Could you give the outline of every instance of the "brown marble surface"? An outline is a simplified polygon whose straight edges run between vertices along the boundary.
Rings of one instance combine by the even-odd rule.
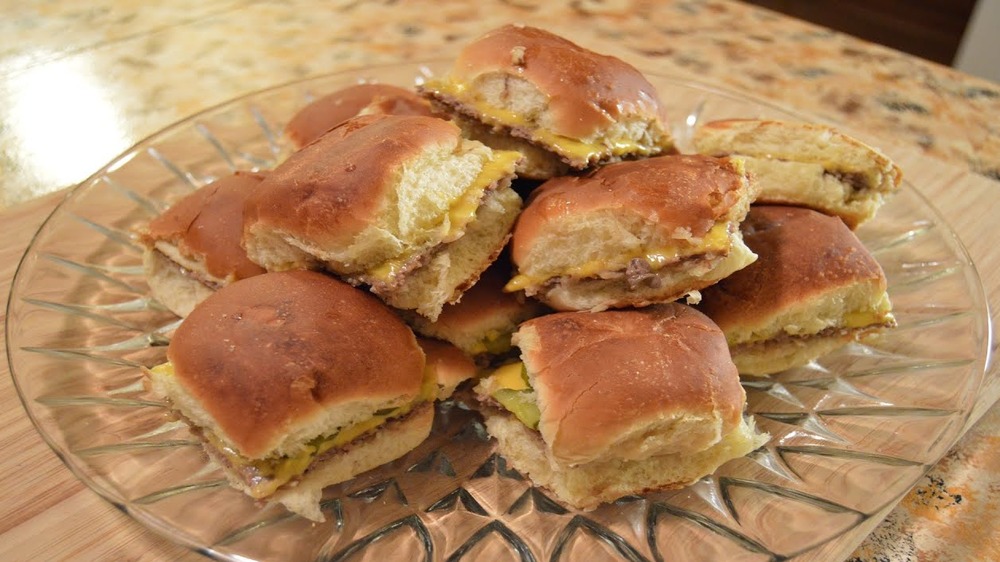
[[[135,142],[192,113],[258,89],[312,75],[382,63],[449,58],[466,40],[503,23],[520,22],[543,26],[598,51],[622,57],[647,72],[674,75],[735,90],[849,127],[893,155],[896,148],[979,174],[1000,188],[1000,85],[795,20],[730,1],[581,0],[539,3],[516,0],[415,2],[398,0],[177,1],[152,5],[130,0],[97,0],[83,4],[61,0],[28,3],[0,0],[4,16],[0,21],[0,204],[16,213],[42,213],[50,207],[16,205],[75,184]],[[988,532],[1000,506],[998,497],[1000,413],[992,408],[853,555],[859,561],[989,559],[1000,556],[997,534]],[[31,507],[7,494],[0,496],[0,532],[12,532],[27,544],[33,535],[15,515]],[[4,416],[25,422],[8,384]],[[141,526],[121,518],[129,536],[151,541]],[[34,455],[54,457],[48,450],[36,449]],[[5,450],[17,444],[4,441]]]

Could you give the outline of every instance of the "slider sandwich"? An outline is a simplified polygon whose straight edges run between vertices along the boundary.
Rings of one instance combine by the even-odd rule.
[[[463,294],[459,302],[445,306],[437,320],[431,321],[417,314],[406,315],[405,319],[418,334],[450,342],[478,364],[485,366],[500,358],[506,357],[512,350],[511,337],[521,322],[551,311],[546,306],[534,299],[525,297],[521,292],[511,293],[503,290],[511,275],[510,253],[505,251],[498,258],[482,275],[475,285]]]
[[[895,325],[883,270],[851,230],[841,220],[808,209],[788,206],[758,206],[754,205],[742,227],[744,240],[759,257],[756,262],[703,291],[699,309],[715,321],[725,333],[734,361],[742,374],[766,375],[804,364],[864,335]]]
[[[425,116],[365,115],[348,120],[289,157],[269,174],[246,203],[244,219],[244,245],[251,260],[271,271],[295,269],[326,269],[355,285],[366,285],[389,305],[436,319],[445,304],[457,301],[503,249],[522,202],[510,186],[519,153],[493,150],[479,142],[462,139],[459,128],[449,121]]]
[[[324,520],[319,504],[324,488],[400,457],[420,444],[430,433],[437,382],[425,375],[425,357],[409,328],[375,297],[319,272],[299,271],[265,274],[228,285],[202,302],[178,327],[167,350],[167,362],[148,371],[153,390],[162,395],[202,439],[208,455],[221,466],[231,485],[257,500],[283,503],[289,510],[316,521]]]
[[[734,119],[705,123],[696,129],[694,139],[695,149],[700,153],[716,156],[737,155],[745,158],[747,168],[761,187],[756,203],[803,206],[841,218],[851,229],[872,218],[888,197],[898,191],[902,178],[901,170],[880,151],[826,125],[772,120]]]
[[[520,150],[527,157],[518,171],[519,178],[545,179],[607,162],[672,152],[674,148],[665,116],[655,89],[639,71],[620,59],[595,53],[549,32],[529,26],[507,25],[490,32],[463,48],[447,75],[430,80],[417,88],[461,123],[469,135],[497,148]]]
[[[318,98],[301,109],[294,115],[284,129],[285,134],[296,150],[311,142],[330,129],[351,118],[361,114],[432,115],[429,102],[413,91],[387,84],[369,83],[362,83],[346,87]]]
[[[685,486],[712,472],[729,460],[746,455],[764,444],[768,437],[755,431],[753,420],[744,418],[745,394],[720,330],[707,317],[684,304],[670,303],[635,310],[558,313],[530,320],[522,325],[514,337],[523,362],[502,367],[475,387],[489,434],[498,440],[498,452],[515,468],[571,506],[588,510],[623,496]]]
[[[738,226],[743,219],[756,192],[739,158],[719,158],[697,155],[672,155],[610,164],[587,175],[553,178],[534,190],[515,227],[512,242],[512,259],[518,274],[505,286],[508,291],[522,290],[559,310],[598,310],[646,305],[673,300],[695,292],[752,263],[756,256],[744,245]]]
[[[199,303],[219,288],[235,281],[263,273],[264,269],[248,259],[241,245],[244,202],[251,192],[263,179],[262,173],[236,172],[204,186],[175,203],[166,211],[149,222],[139,233],[139,240],[145,247],[143,263],[147,281],[154,297],[175,314],[184,317]]]

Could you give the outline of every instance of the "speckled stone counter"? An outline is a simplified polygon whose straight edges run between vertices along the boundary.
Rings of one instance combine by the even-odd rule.
[[[153,6],[122,0],[97,0],[83,8],[72,2],[5,3],[2,28],[5,39],[0,56],[0,163],[4,172],[2,202],[9,204],[73,184],[136,141],[189,114],[253,90],[307,76],[371,64],[449,57],[468,39],[489,28],[511,21],[539,24],[601,52],[615,54],[648,71],[697,79],[774,101],[824,119],[844,123],[890,142],[919,147],[931,156],[957,163],[1000,180],[1000,124],[983,116],[1000,114],[1000,86],[896,52],[737,2],[612,0],[534,3],[511,1],[485,3],[374,1],[182,1]]]
[[[128,0],[20,2],[2,0],[0,58],[0,209],[73,185],[137,141],[186,116],[248,92],[309,76],[375,64],[449,58],[470,38],[509,21],[542,26],[600,52],[617,55],[645,71],[708,83],[779,104],[816,118],[842,124],[892,155],[895,147],[909,148],[1000,182],[1000,85],[777,14],[729,1],[581,0],[537,3],[518,0],[417,2],[398,0],[173,1],[154,5]],[[993,409],[965,436],[959,446],[934,469],[855,553],[855,561],[989,559],[1000,556],[1000,538],[982,534],[980,523],[997,518],[1000,465],[1000,411]]]

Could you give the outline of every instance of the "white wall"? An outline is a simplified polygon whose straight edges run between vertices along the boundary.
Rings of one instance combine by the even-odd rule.
[[[992,80],[1000,83],[1000,0],[978,0],[964,34],[955,58],[954,67],[964,72]]]

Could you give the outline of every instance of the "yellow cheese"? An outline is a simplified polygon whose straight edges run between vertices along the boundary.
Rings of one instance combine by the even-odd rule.
[[[852,311],[845,314],[843,320],[845,328],[861,328],[885,323],[890,318],[891,304],[887,294],[883,294],[882,298],[876,307],[871,310]]]
[[[618,271],[624,270],[633,259],[640,258],[645,260],[654,271],[687,257],[695,255],[726,251],[731,243],[727,223],[717,223],[706,234],[699,243],[658,248],[627,253],[605,260],[597,259],[588,261],[548,276],[533,276],[525,274],[516,275],[505,285],[504,292],[515,292],[533,286],[543,285],[548,279],[556,277],[568,277],[578,279],[594,277],[603,272]]]
[[[535,395],[529,383],[524,365],[520,362],[514,362],[498,368],[490,377],[490,382],[493,389],[490,394],[502,407],[510,412],[527,427],[536,429],[540,419],[540,411],[535,400]]]
[[[474,355],[485,353],[496,355],[503,354],[511,350],[511,332],[496,330],[489,330],[482,339],[478,340],[471,346],[470,353]]]
[[[516,163],[521,157],[520,153],[513,151],[494,150],[491,159],[484,164],[477,177],[468,188],[452,205],[447,213],[447,226],[442,235],[441,242],[446,243],[453,242],[464,234],[466,228],[475,218],[485,191],[492,184],[513,173]],[[390,260],[367,272],[368,276],[386,283],[399,273],[414,256],[411,252]]]
[[[491,376],[498,387],[513,390],[531,390],[524,372],[524,366],[522,362],[515,362],[503,366],[497,369]]]

